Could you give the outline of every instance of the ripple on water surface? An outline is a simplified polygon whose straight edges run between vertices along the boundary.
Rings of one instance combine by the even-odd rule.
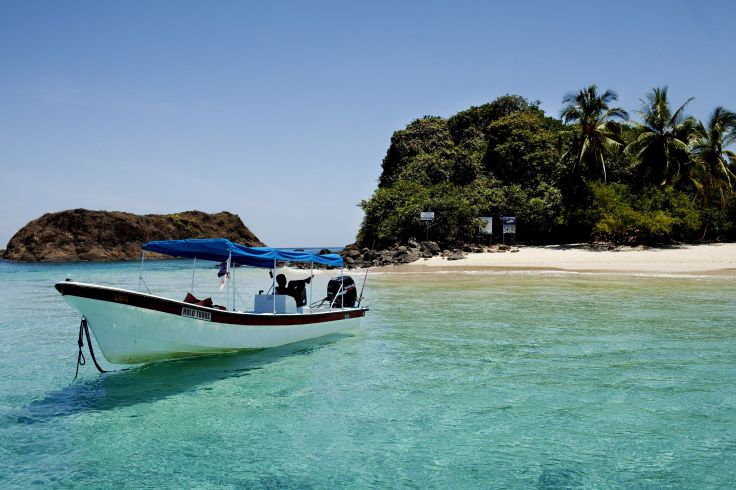
[[[371,276],[366,292],[371,310],[360,330],[275,349],[145,365],[101,376],[87,366],[73,384],[78,317],[53,290],[53,283],[71,273],[75,279],[137,288],[137,264],[26,266],[1,263],[0,276],[0,486],[127,487],[158,486],[278,488],[387,487],[659,488],[664,487],[729,487],[736,481],[736,334],[734,330],[736,281],[728,278],[678,278],[611,275],[521,274],[412,274]],[[147,282],[157,292],[179,296],[187,289],[192,273],[178,270],[179,262],[148,265]],[[240,271],[240,297],[249,298],[270,279],[260,271]],[[196,280],[216,295],[216,270],[198,266]],[[324,289],[328,275],[318,276],[314,294]]]

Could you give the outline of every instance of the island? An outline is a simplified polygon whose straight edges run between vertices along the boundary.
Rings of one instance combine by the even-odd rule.
[[[83,209],[75,209],[52,213],[47,213],[24,226],[11,239],[1,257],[6,260],[24,262],[116,261],[140,258],[140,248],[143,243],[154,240],[221,237],[249,246],[260,246],[264,245],[244,224],[238,215],[224,211],[212,214],[199,211],[188,211],[179,213],[158,215],[154,214],[139,215],[120,211],[98,211]]]
[[[526,245],[557,245],[569,243],[606,243],[615,246],[662,246],[736,241],[736,152],[736,113],[718,105],[703,121],[687,114],[687,102],[670,98],[666,87],[655,87],[644,95],[638,111],[616,107],[617,93],[591,85],[564,95],[560,114],[547,114],[538,102],[519,95],[505,95],[480,106],[473,106],[448,117],[422,116],[392,134],[374,193],[359,204],[365,214],[355,241],[356,250],[392,251],[403,260],[440,252],[431,244],[412,246],[411,241],[435,241],[448,255],[467,247],[511,242]],[[504,217],[514,221],[514,237],[502,237]],[[492,237],[484,234],[492,217]],[[420,216],[432,216],[430,227]],[[373,260],[370,252],[363,261]]]

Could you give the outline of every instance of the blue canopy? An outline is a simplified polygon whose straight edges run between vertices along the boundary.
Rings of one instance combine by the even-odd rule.
[[[149,251],[176,257],[194,258],[219,262],[224,262],[231,258],[234,264],[265,268],[274,268],[274,261],[301,262],[312,262],[332,266],[343,266],[343,258],[337,254],[329,254],[319,255],[310,252],[266,247],[249,247],[235,243],[223,238],[215,239],[196,239],[152,241],[143,245],[143,250]]]

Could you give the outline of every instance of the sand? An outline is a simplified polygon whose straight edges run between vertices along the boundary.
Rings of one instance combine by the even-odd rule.
[[[469,253],[465,259],[452,261],[439,257],[424,259],[405,265],[383,267],[378,269],[383,272],[420,272],[486,270],[508,270],[635,273],[736,276],[736,242],[726,244],[686,245],[658,248],[636,247],[619,247],[612,249],[581,244],[533,247],[529,246],[519,246],[516,252]]]

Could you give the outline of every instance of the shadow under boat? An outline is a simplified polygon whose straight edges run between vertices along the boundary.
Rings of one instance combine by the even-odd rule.
[[[156,401],[199,388],[215,381],[246,376],[274,362],[293,356],[308,355],[351,335],[344,333],[337,333],[326,336],[273,348],[251,351],[242,351],[225,354],[193,357],[147,364],[114,371],[73,383],[62,389],[51,392],[44,397],[34,401],[10,417],[20,424],[31,424],[51,419],[91,411],[102,411]]]

